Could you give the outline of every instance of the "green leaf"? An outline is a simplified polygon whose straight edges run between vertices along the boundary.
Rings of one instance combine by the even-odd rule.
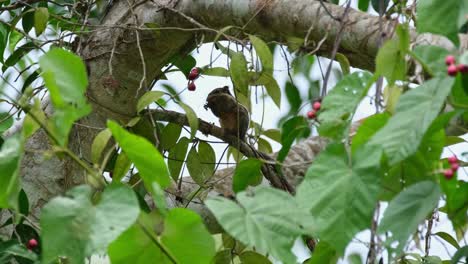
[[[8,42],[8,38],[10,31],[8,26],[4,24],[0,24],[0,62],[2,62],[4,61],[3,57],[5,48],[6,48]]]
[[[371,0],[371,3],[374,10],[379,14],[381,9],[384,14],[386,10],[390,1],[391,0],[383,0],[383,2],[380,1],[382,0]]]
[[[288,81],[289,82],[286,82],[285,88],[286,96],[290,105],[290,112],[293,113],[297,113],[302,103],[302,101],[299,90],[298,89],[295,85]]]
[[[239,256],[240,259],[242,264],[271,264],[272,262],[266,257],[256,252],[252,251],[243,251]]]
[[[36,36],[38,36],[42,34],[46,28],[49,16],[49,13],[47,8],[45,7],[39,7],[35,10],[34,15],[34,24]]]
[[[34,15],[35,13],[34,9],[28,6],[23,9],[23,15],[21,21],[23,28],[23,29],[27,34],[33,28],[34,24]]]
[[[49,123],[49,127],[55,136],[58,144],[65,146],[68,141],[68,135],[75,121],[85,116],[91,112],[91,106],[87,102],[84,94],[88,84],[85,66],[81,59],[77,56],[67,51],[60,49],[52,49],[39,59],[39,63],[42,70],[45,83],[50,93],[51,100],[54,107],[54,113]]]
[[[243,160],[237,165],[234,173],[233,180],[233,192],[237,193],[244,190],[249,186],[255,186],[261,183],[263,178],[261,170],[262,163],[260,160],[249,158],[250,159]]]
[[[448,216],[452,223],[454,230],[457,231],[457,235],[460,235],[460,231],[465,229],[468,218],[467,214],[468,206],[468,182],[454,179],[450,180],[445,179],[441,176],[440,184],[443,191],[446,197],[446,204],[444,208]]]
[[[144,109],[149,105],[154,102],[155,102],[162,97],[165,93],[161,91],[148,91],[138,100],[137,107],[137,112],[141,112]]]
[[[434,78],[428,81],[416,88],[409,91],[402,95],[396,107],[395,114],[384,127],[380,130],[370,139],[369,144],[377,145],[382,147],[388,156],[391,165],[395,164],[416,152],[426,131],[438,115],[453,84],[453,78]]]
[[[156,182],[164,188],[170,184],[170,177],[166,165],[162,156],[154,147],[151,143],[144,138],[133,134],[120,127],[117,123],[109,120],[106,124],[111,131],[113,136],[130,160],[134,163],[140,174],[147,189],[150,190],[153,182]]]
[[[40,263],[39,260],[38,255],[32,251],[27,249],[25,246],[16,240],[7,240],[5,241],[1,241],[0,244],[0,263],[12,263],[11,260],[12,257],[20,257],[24,262],[20,262],[18,261],[18,263]],[[25,260],[24,259],[33,261],[37,261],[35,262],[31,262],[24,261]],[[17,258],[15,259],[17,260],[19,259]]]
[[[282,128],[281,139],[282,147],[277,156],[277,160],[283,162],[286,157],[294,141],[298,138],[307,137],[310,133],[310,129],[307,122],[304,117],[300,116],[295,116],[290,119],[283,124]]]
[[[367,12],[369,5],[370,0],[359,0],[358,2],[358,6],[359,10],[366,12]]]
[[[192,68],[194,68],[196,65],[196,60],[190,55],[183,55],[185,56],[176,55],[176,57],[171,61],[173,65],[174,65],[186,76],[188,76]]]
[[[385,125],[390,118],[390,115],[386,112],[381,113],[373,115],[365,119],[359,127],[356,134],[352,139],[352,143],[351,147],[353,153],[362,146],[380,129]]]
[[[155,182],[153,182],[152,187],[152,199],[153,197],[154,204],[159,212],[165,217],[166,216],[168,212],[165,194],[164,190]]]
[[[170,123],[161,131],[160,138],[160,146],[163,150],[167,150],[173,147],[177,142],[181,133],[182,128],[183,127],[178,124],[174,123]]]
[[[214,153],[207,155],[211,155],[208,157],[204,157],[197,151],[195,147],[192,147],[189,152],[187,157],[187,161],[186,165],[191,177],[196,183],[200,185],[204,185],[208,179],[214,174],[213,166],[215,162],[213,158]],[[205,164],[208,159],[212,161],[207,162],[213,164]]]
[[[35,44],[32,42],[27,42],[27,43],[21,46],[14,51],[7,59],[3,65],[2,70],[3,72],[9,67],[14,65],[19,61],[27,54],[32,50],[36,48]]]
[[[164,223],[164,229],[161,237],[161,241],[178,263],[187,263],[200,264],[209,263],[216,253],[214,240],[204,225],[200,216],[194,212],[187,209],[179,208],[175,208],[170,211],[166,217]]]
[[[67,192],[66,196],[55,197],[43,207],[41,214],[41,239],[43,244],[42,249],[43,257],[42,262],[48,263],[56,259],[60,256],[67,256],[71,263],[84,263],[86,257],[94,253],[100,253],[104,252],[109,244],[134,223],[138,216],[140,210],[136,196],[131,189],[123,185],[118,184],[114,184],[107,187],[102,194],[101,199],[97,205],[93,205],[91,199],[93,194],[90,187],[84,185],[76,187]]]
[[[201,74],[208,76],[228,77],[230,76],[230,74],[228,70],[222,67],[213,67],[209,68],[208,66],[205,67],[201,69]]]
[[[326,242],[324,241],[320,241],[315,248],[311,258],[307,260],[304,264],[332,264],[337,262],[339,256],[334,248]]]
[[[216,155],[214,150],[209,143],[202,141],[201,140],[198,144],[198,152],[202,166],[204,166],[209,173],[213,174],[215,169],[216,163]]]
[[[395,84],[393,85],[386,86],[383,92],[383,96],[385,103],[385,110],[390,113],[393,114],[395,113],[395,109],[397,104],[400,97],[403,92],[403,87],[399,86]]]
[[[337,53],[336,55],[336,59],[339,63],[342,71],[344,75],[348,75],[350,72],[350,63],[346,56],[345,55],[341,53]]]
[[[193,139],[198,129],[199,123],[198,117],[191,107],[186,104],[179,102],[179,104],[184,110],[186,114],[190,128],[191,128],[191,139]]]
[[[320,135],[336,139],[340,139],[347,136],[345,133],[352,119],[352,115],[360,102],[367,93],[368,83],[372,76],[366,72],[355,72],[355,73],[345,76],[329,93],[323,100],[321,106],[318,117],[320,124],[318,130]]]
[[[466,15],[468,12],[468,5],[463,1],[456,0],[444,1],[442,2],[438,0],[422,0],[418,1],[417,18],[418,23],[417,28],[418,33],[422,33],[426,32],[438,34],[445,36],[452,41],[455,45],[459,46],[458,31],[466,21]]]
[[[453,246],[457,249],[460,249],[460,246],[455,238],[453,238],[450,234],[441,231],[434,234],[435,235],[441,238]]]
[[[461,248],[457,250],[457,251],[454,255],[451,262],[453,264],[461,263],[458,261],[464,257],[466,260],[468,257],[468,246],[465,246]]]
[[[171,176],[174,181],[176,181],[179,179],[179,175],[187,153],[188,145],[191,141],[187,138],[185,137],[181,137],[178,142],[173,148],[169,149],[169,153],[168,166]]]
[[[273,58],[272,54],[270,50],[264,41],[257,37],[253,35],[249,35],[250,40],[255,49],[256,52],[262,64],[262,72],[265,73],[269,73],[271,76],[273,72]]]
[[[258,139],[257,145],[258,143],[258,149],[261,153],[262,152],[269,154],[274,152],[273,151],[271,144],[266,140],[260,137]]]
[[[231,78],[235,88],[235,90],[246,97],[248,96],[248,84],[249,80],[248,79],[247,62],[244,56],[241,52],[233,52],[232,55],[229,69],[231,76]]]
[[[433,76],[445,76],[447,72],[447,67],[445,61],[446,56],[450,54],[449,51],[441,47],[430,45],[419,45],[414,48],[412,53],[416,58],[423,66],[426,71]]]
[[[11,115],[7,113],[0,113],[0,134],[9,129],[13,124],[13,119]]]
[[[264,135],[269,138],[279,143],[281,143],[281,131],[278,129],[269,129],[264,131],[263,130],[263,135]]]
[[[12,30],[9,37],[9,42],[8,47],[11,53],[12,52],[13,52],[16,46],[19,42],[21,40],[24,38],[24,35],[15,30]]]
[[[291,251],[293,245],[296,238],[304,232],[300,227],[303,217],[294,199],[287,193],[276,189],[265,187],[256,187],[253,192],[242,192],[237,194],[237,198],[238,204],[225,198],[219,197],[207,200],[206,204],[224,230],[236,239],[248,246],[255,247],[256,251],[262,254],[269,253],[275,258],[286,263],[296,263],[296,258]]]
[[[99,163],[103,152],[110,139],[112,135],[111,131],[108,129],[104,129],[97,134],[93,141],[91,148],[91,162],[95,163]]]
[[[173,262],[163,253],[158,245],[153,241],[152,236],[154,234],[148,234],[148,230],[143,230],[140,225],[133,225],[118,237],[115,241],[111,243],[108,249],[108,253],[112,264],[129,264],[127,263],[140,264],[156,263],[165,264],[173,264]]]
[[[334,248],[339,255],[343,255],[345,248],[357,232],[369,228],[380,188],[380,163],[382,151],[377,148],[361,148],[356,151],[350,161],[344,145],[340,144],[331,144],[319,154],[307,172],[303,182],[298,186],[296,197],[300,205],[311,213],[312,218],[316,225],[319,239],[326,242]]]
[[[131,161],[128,157],[125,152],[122,152],[118,154],[112,173],[113,178],[112,176],[113,181],[115,181],[120,182],[129,170],[131,166],[132,162]]]
[[[23,138],[26,139],[33,135],[40,127],[40,126],[32,116],[33,115],[41,124],[45,125],[46,123],[46,118],[45,114],[42,110],[40,101],[37,99],[35,99],[34,104],[31,108],[28,113],[24,119],[23,124],[22,135],[23,133]]]
[[[273,77],[272,75],[263,72],[255,83],[257,85],[261,85],[265,86],[266,89],[268,94],[272,99],[275,104],[279,109],[281,106],[281,90],[277,82]]]
[[[391,86],[398,80],[405,80],[406,76],[407,68],[405,58],[406,52],[401,49],[399,41],[395,39],[390,39],[385,42],[383,46],[379,50],[376,59],[376,73],[385,77],[388,81]]]
[[[18,174],[19,170],[19,166],[21,159],[23,151],[23,144],[20,135],[15,135],[5,139],[5,142],[2,144],[0,152],[0,169],[1,173],[0,182],[0,208],[12,208],[16,210],[18,209],[18,195],[20,191],[20,184]]]
[[[389,204],[384,213],[384,215],[378,228],[378,233],[382,234],[386,232],[391,232],[392,236],[386,240],[386,244],[390,247],[391,243],[397,241],[398,245],[396,249],[398,253],[403,249],[409,236],[415,232],[418,226],[431,212],[437,205],[440,197],[440,188],[436,183],[429,181],[424,181],[412,185],[397,195]]]

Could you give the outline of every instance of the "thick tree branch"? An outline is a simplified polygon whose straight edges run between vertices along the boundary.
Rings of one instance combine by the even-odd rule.
[[[258,158],[264,162],[262,166],[262,171],[265,177],[274,187],[285,190],[294,194],[294,189],[282,176],[278,174],[275,168],[276,163],[274,159],[265,153],[258,151],[247,143],[232,135],[225,134],[223,129],[205,121],[198,119],[199,125],[199,131],[206,135],[211,135],[220,139],[237,149],[243,154],[248,157]],[[154,120],[165,121],[185,126],[190,126],[186,115],[173,111],[152,109],[152,110],[143,112],[143,117],[147,114],[151,114]]]

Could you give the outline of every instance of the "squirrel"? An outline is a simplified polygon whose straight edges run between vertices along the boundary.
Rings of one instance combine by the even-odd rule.
[[[249,113],[247,109],[242,105],[238,103],[236,99],[232,95],[229,90],[229,86],[223,86],[225,87],[215,89],[209,93],[206,100],[207,102],[204,106],[205,110],[209,110],[207,109],[210,108],[214,115],[218,117],[221,126],[224,130],[226,134],[237,136],[243,141],[249,126],[250,120]]]

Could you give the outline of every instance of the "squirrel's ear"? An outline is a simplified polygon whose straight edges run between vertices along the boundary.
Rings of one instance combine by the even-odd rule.
[[[228,92],[229,92],[229,87],[228,86],[224,86],[223,89],[224,90]]]

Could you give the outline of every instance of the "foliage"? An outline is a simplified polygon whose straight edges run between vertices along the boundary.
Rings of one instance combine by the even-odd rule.
[[[426,254],[427,246],[416,253],[407,248],[423,236],[427,244],[433,235],[457,251],[445,263],[455,263],[467,257],[466,233],[468,218],[468,182],[457,175],[456,170],[467,163],[440,159],[443,147],[464,141],[447,130],[454,122],[460,127],[468,121],[468,74],[447,74],[446,55],[453,55],[457,63],[468,65],[468,52],[457,52],[431,45],[412,46],[412,24],[417,32],[441,34],[458,47],[460,43],[458,35],[467,24],[468,4],[464,1],[418,0],[416,15],[408,11],[407,1],[358,0],[358,8],[363,11],[373,9],[382,15],[404,17],[404,23],[395,27],[395,36],[384,42],[376,53],[374,73],[352,69],[348,58],[340,53],[333,55],[341,70],[336,70],[337,83],[328,92],[321,82],[311,77],[311,72],[320,62],[315,55],[306,53],[304,39],[290,38],[286,40],[293,62],[287,61],[289,80],[278,84],[275,53],[283,49],[279,44],[266,42],[261,35],[231,25],[214,32],[213,47],[227,60],[226,67],[207,65],[195,69],[202,75],[226,78],[233,82],[235,99],[253,113],[253,98],[269,99],[277,108],[290,106],[276,128],[264,128],[261,121],[252,120],[246,141],[230,146],[227,156],[237,161],[232,180],[232,191],[215,198],[212,194],[221,180],[214,176],[224,156],[217,157],[212,141],[201,139],[199,131],[211,133],[184,96],[191,92],[165,83],[162,90],[142,92],[134,106],[135,117],[115,117],[93,134],[92,144],[78,148],[68,142],[80,131],[77,124],[92,112],[87,86],[102,85],[88,80],[89,70],[80,55],[83,33],[93,29],[106,13],[106,1],[86,2],[0,1],[0,11],[7,11],[0,21],[0,60],[2,64],[1,103],[11,104],[16,111],[0,113],[0,133],[14,129],[15,113],[22,121],[21,131],[0,140],[0,207],[12,212],[0,228],[9,227],[14,230],[12,238],[2,237],[0,243],[0,263],[85,263],[86,257],[105,253],[112,263],[270,263],[274,260],[292,264],[298,261],[291,249],[299,238],[309,245],[318,242],[306,263],[335,263],[341,258],[352,263],[363,263],[360,255],[344,253],[360,231],[370,231],[373,235],[369,252],[388,257],[388,262],[409,263],[443,263],[440,257]],[[30,220],[39,215],[29,207],[33,189],[21,189],[20,164],[25,155],[38,155],[36,160],[59,158],[81,168],[84,184],[71,188],[64,194],[53,193],[40,212],[40,227]],[[288,154],[294,144],[312,135],[319,135],[328,139],[328,146],[316,156],[302,180],[291,192],[260,185],[269,169],[288,169]],[[187,77],[197,65],[197,60],[189,54],[177,54],[169,58],[155,81],[169,78],[171,72],[180,72]],[[353,126],[358,108],[368,96],[376,97],[376,113],[366,118],[355,132]],[[266,159],[264,154],[244,158],[239,145],[248,141],[253,148],[270,155],[273,151],[272,141],[281,145],[275,159]],[[446,215],[456,233],[434,232],[431,228],[437,213]],[[49,148],[37,150],[25,143],[37,133],[44,133],[49,141]],[[43,110],[40,99],[45,93],[49,96],[53,111]],[[146,23],[144,29],[161,36],[162,30],[156,23]],[[110,74],[104,85],[110,94],[115,81]],[[16,95],[12,96],[6,85],[15,78]],[[181,108],[183,113],[164,112],[174,104]],[[319,102],[319,107],[308,117],[303,113]],[[191,175],[190,188],[185,183],[184,174]],[[217,223],[223,234],[211,234]],[[306,83],[307,91],[303,91],[298,79]],[[382,92],[382,78],[388,84]],[[155,109],[165,116],[152,115]]]

